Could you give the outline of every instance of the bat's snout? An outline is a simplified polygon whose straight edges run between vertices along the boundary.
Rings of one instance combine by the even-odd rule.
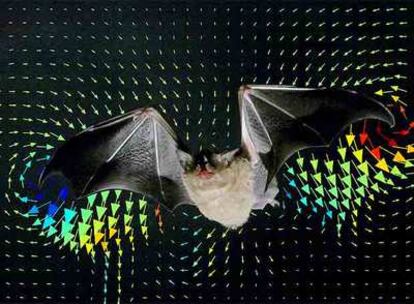
[[[206,179],[207,179],[211,178],[214,174],[214,169],[208,164],[204,166],[200,165],[197,165],[196,170],[196,175],[201,178]]]

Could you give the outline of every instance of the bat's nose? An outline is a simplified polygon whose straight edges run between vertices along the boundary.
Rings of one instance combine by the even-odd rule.
[[[197,175],[201,178],[207,179],[211,178],[214,174],[214,173],[204,170],[205,171],[200,171]]]
[[[197,176],[201,178],[207,178],[205,179],[211,178],[214,174],[215,173],[211,171],[211,167],[209,165],[205,166],[202,166],[198,165],[196,169],[197,173]]]

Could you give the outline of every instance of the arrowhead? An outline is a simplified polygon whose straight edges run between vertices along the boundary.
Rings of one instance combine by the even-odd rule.
[[[312,160],[310,161],[313,169],[314,169],[315,173],[317,171],[319,160],[317,159]],[[414,152],[414,147],[413,150]]]
[[[400,97],[395,95],[391,95],[392,98],[394,102],[398,102]]]
[[[385,159],[384,158],[380,160],[376,165],[376,167],[386,172],[389,172],[389,168],[387,163]]]
[[[139,202],[139,208],[140,210],[144,208],[143,207],[147,205],[147,201],[143,199],[140,199]]]
[[[346,135],[346,139],[348,144],[348,146],[350,146],[354,140],[355,136],[356,135],[351,134],[347,134],[349,135]]]
[[[346,149],[345,147],[343,148],[338,148],[337,150],[340,155],[343,161],[344,159],[345,161],[346,153]]]
[[[380,146],[377,147],[371,150],[371,152],[375,157],[376,159],[380,159],[381,157],[381,153]]]
[[[368,133],[364,132],[365,133],[361,133],[359,136],[360,142],[363,146],[368,138]]]
[[[358,150],[353,152],[354,155],[361,164],[363,160],[363,150],[361,149]]]
[[[404,163],[406,160],[402,154],[398,151],[395,155],[393,159],[394,162]]]

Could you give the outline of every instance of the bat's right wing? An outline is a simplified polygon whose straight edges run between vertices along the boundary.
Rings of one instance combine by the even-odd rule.
[[[183,148],[173,130],[157,111],[151,108],[136,110],[127,114],[106,121],[89,128],[70,139],[57,150],[43,172],[40,178],[40,184],[50,176],[54,174],[60,174],[70,181],[74,194],[78,197],[107,189],[122,189],[143,194],[158,200],[171,210],[181,203],[192,204],[182,183],[182,168],[177,154],[179,149]]]
[[[300,150],[312,147],[326,147],[345,126],[362,119],[376,119],[394,125],[393,115],[382,105],[373,99],[349,90],[325,88],[300,88],[280,86],[250,85],[239,89],[239,99],[242,127],[242,142],[250,155],[262,162],[268,172],[266,187],[267,187],[285,161],[292,155]]]

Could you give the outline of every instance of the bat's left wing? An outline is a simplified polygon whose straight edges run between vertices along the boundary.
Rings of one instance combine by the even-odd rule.
[[[382,104],[373,99],[349,90],[324,88],[318,89],[299,88],[282,86],[250,85],[241,88],[239,92],[239,105],[242,128],[242,143],[251,156],[255,156],[262,161],[268,173],[266,186],[269,184],[285,161],[293,154],[302,149],[313,147],[327,146],[344,127],[356,121],[366,119],[374,119],[383,121],[391,125],[395,124],[393,116]]]
[[[76,198],[107,189],[121,189],[140,193],[156,199],[172,210],[179,204],[192,204],[182,182],[182,167],[180,163],[178,153],[185,148],[171,127],[155,109],[149,108],[142,108],[94,125],[73,137],[56,150],[51,160],[47,165],[40,178],[40,185],[52,175],[58,174],[64,176],[71,184],[73,192]]]

